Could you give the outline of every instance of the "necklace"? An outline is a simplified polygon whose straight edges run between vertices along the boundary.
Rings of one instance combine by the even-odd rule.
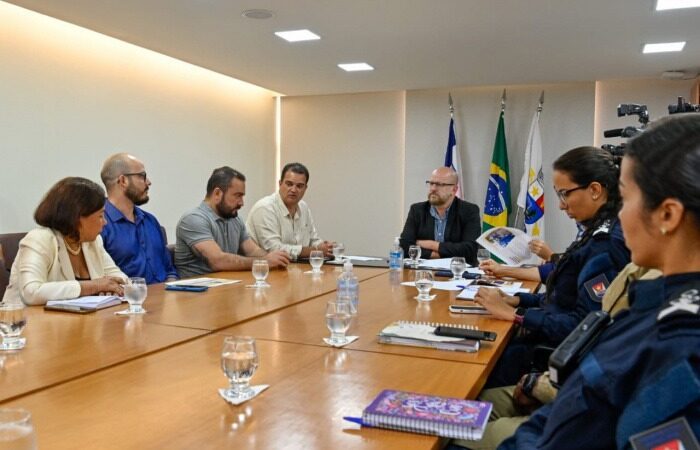
[[[80,243],[78,243],[78,246],[76,250],[72,249],[66,240],[64,238],[64,242],[69,253],[75,256],[79,255],[80,254],[82,249]]]

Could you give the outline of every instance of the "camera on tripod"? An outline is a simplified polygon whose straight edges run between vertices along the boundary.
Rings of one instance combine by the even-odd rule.
[[[622,128],[612,129],[604,131],[604,137],[608,138],[617,137],[630,138],[642,133],[646,127],[649,121],[649,113],[646,105],[636,104],[620,104],[617,108],[617,116],[620,117],[631,115],[637,115],[641,126],[639,127],[629,126]],[[619,145],[606,144],[601,147],[616,156],[623,156],[626,145],[623,143]]]
[[[700,104],[693,104],[686,102],[683,97],[678,97],[677,104],[672,104],[668,105],[668,110],[669,114],[673,114],[695,112],[700,112]]]

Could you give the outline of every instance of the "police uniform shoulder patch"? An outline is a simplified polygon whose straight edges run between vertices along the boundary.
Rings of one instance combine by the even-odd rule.
[[[700,315],[700,291],[697,289],[690,289],[685,291],[677,298],[670,301],[658,314],[657,321],[661,321],[666,318],[681,315]]]
[[[586,290],[591,300],[598,303],[601,303],[604,295],[610,283],[607,278],[605,274],[601,274],[583,283]]]

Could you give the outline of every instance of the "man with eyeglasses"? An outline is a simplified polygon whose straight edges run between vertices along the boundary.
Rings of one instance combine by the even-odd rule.
[[[111,156],[104,162],[100,175],[107,192],[104,216],[106,223],[101,233],[105,248],[119,268],[130,277],[144,277],[149,284],[177,279],[177,273],[167,246],[167,240],[157,219],[151,214],[138,207],[149,201],[148,192],[151,184],[142,162],[129,153],[118,153]]]
[[[289,163],[283,167],[278,191],[257,201],[249,213],[246,225],[251,238],[262,248],[266,251],[283,250],[289,254],[292,260],[309,257],[310,252],[315,249],[322,250],[327,257],[332,255],[332,242],[322,240],[317,231],[308,205],[302,200],[308,186],[309,171],[302,163]]]
[[[421,246],[421,258],[426,259],[446,258],[458,256],[464,257],[469,264],[473,265],[477,264],[476,252],[479,247],[476,240],[480,234],[480,218],[478,206],[460,199],[456,197],[458,176],[454,170],[448,167],[440,167],[432,172],[430,179],[426,183],[428,190],[428,201],[416,203],[411,206],[400,240],[401,245],[406,255],[411,244]]]

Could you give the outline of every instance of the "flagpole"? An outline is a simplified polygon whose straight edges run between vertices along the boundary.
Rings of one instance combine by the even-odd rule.
[[[503,113],[505,112],[506,104],[506,89],[504,88],[502,93],[501,102],[501,113]]]
[[[451,119],[453,119],[454,114],[454,110],[453,101],[451,95],[451,93],[448,93],[448,100],[450,115]]]

